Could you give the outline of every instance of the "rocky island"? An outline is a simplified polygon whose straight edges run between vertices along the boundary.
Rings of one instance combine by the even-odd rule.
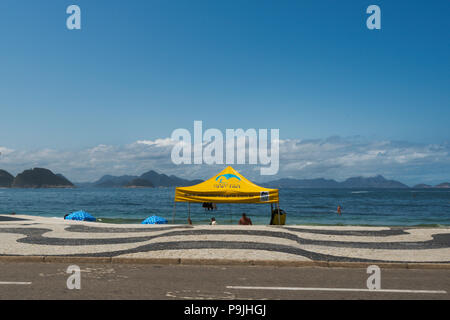
[[[0,170],[0,188],[10,188],[14,180],[14,176],[12,175],[8,172],[4,170]]]
[[[11,187],[14,188],[70,188],[75,187],[70,181],[60,174],[55,174],[51,171],[47,169],[41,168],[33,168],[35,169],[26,170],[20,174],[18,174],[12,183]]]

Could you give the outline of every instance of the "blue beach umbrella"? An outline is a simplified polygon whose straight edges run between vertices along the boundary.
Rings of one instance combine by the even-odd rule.
[[[97,219],[88,213],[82,210],[79,211],[75,212],[74,212],[66,216],[65,217],[64,219],[68,220],[87,221],[91,221],[95,222],[96,220]]]
[[[167,224],[168,222],[167,220],[161,217],[157,216],[154,215],[154,216],[149,217],[145,219],[142,223],[143,224]]]

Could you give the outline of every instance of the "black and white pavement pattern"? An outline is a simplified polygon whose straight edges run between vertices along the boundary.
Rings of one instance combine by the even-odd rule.
[[[0,256],[69,256],[92,257],[167,258],[257,260],[304,261],[370,262],[450,263],[450,228],[434,228],[331,226],[236,226],[218,225],[214,226],[162,225],[120,225],[86,222],[68,221],[58,218],[48,218],[19,215],[0,215]]]

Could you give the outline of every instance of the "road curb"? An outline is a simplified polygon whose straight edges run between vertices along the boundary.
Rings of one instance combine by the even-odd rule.
[[[181,263],[181,259],[177,258],[136,258],[116,257],[112,257],[110,262],[117,264],[153,264],[172,265],[176,265]]]
[[[408,269],[450,269],[450,264],[436,263],[438,264],[422,263],[411,263],[407,264]]]
[[[0,262],[4,263],[9,262],[44,262],[44,256],[0,256]]]
[[[74,257],[58,256],[45,256],[43,262],[48,263],[111,263],[111,257],[78,257],[72,256]]]
[[[226,265],[233,266],[257,266],[280,267],[313,267],[336,268],[366,268],[371,265],[376,265],[381,268],[398,269],[445,269],[450,270],[450,263],[397,263],[375,262],[347,262],[325,261],[309,261],[287,260],[250,260],[228,259],[206,259],[184,258],[138,258],[116,257],[97,257],[55,256],[0,256],[0,263],[17,262],[22,262],[65,263],[75,263],[130,264],[177,265],[215,265],[222,266]]]

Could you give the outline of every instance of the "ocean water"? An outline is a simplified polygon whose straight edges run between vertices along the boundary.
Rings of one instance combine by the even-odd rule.
[[[288,188],[280,190],[280,207],[287,212],[286,224],[329,225],[411,226],[450,226],[450,190],[446,189],[419,190],[403,189],[313,189]],[[174,208],[174,188],[136,189],[117,188],[117,189],[78,188],[74,189],[0,189],[0,213],[12,213],[51,217],[62,217],[68,213],[79,210],[87,211],[104,222],[115,223],[139,223],[150,215],[162,216],[171,222]],[[211,217],[215,217],[219,224],[236,224],[244,211],[251,218],[254,224],[268,224],[270,217],[270,204],[218,204],[217,211],[205,211],[200,204],[191,204],[191,218],[194,224],[207,224]],[[184,203],[177,203],[176,208],[175,223],[187,223],[188,204]],[[336,209],[339,204],[342,208],[342,215],[338,215]]]

